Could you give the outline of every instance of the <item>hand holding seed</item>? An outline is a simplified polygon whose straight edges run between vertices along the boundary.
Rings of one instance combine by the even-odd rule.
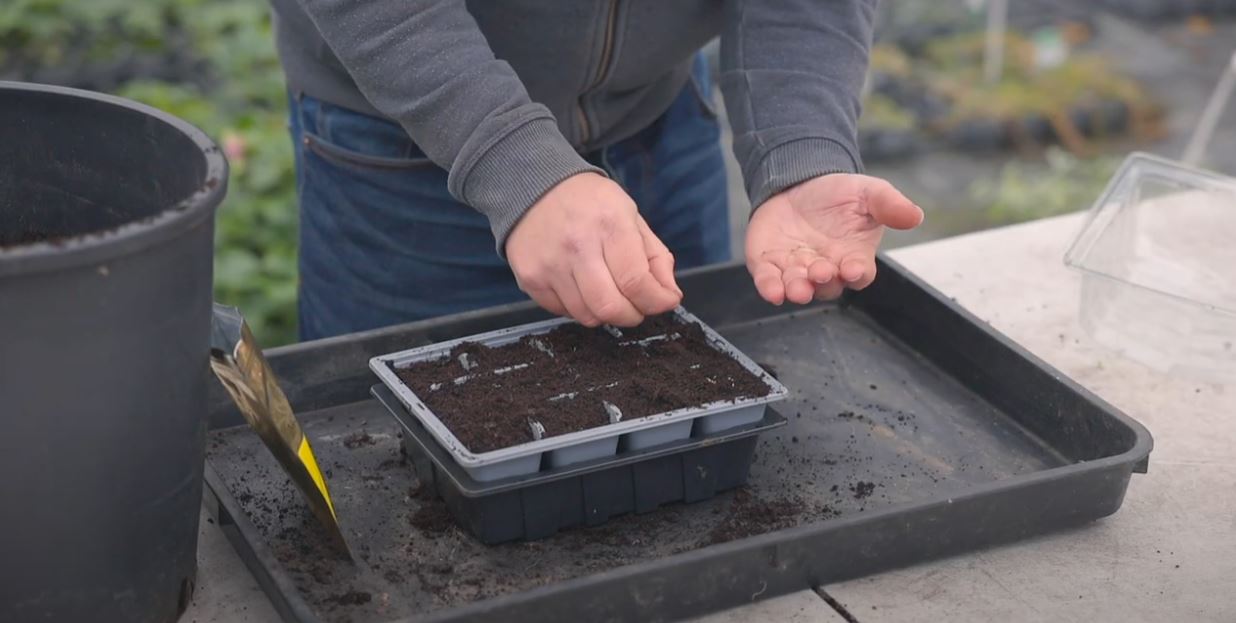
[[[667,312],[679,304],[683,295],[674,281],[672,255],[645,223],[632,200],[616,183],[596,173],[581,173],[566,179],[550,190],[528,210],[509,235],[505,251],[520,288],[544,308],[559,315],[568,315],[587,327],[605,324],[636,326],[647,316]]]

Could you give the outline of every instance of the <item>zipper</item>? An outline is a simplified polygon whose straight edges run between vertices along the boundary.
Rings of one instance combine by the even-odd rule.
[[[577,113],[580,125],[581,135],[581,145],[585,145],[591,138],[591,129],[584,110],[584,97],[603,82],[608,75],[613,53],[616,25],[616,19],[618,4],[618,0],[608,0],[608,8],[602,53],[596,77],[585,89],[577,101]]]

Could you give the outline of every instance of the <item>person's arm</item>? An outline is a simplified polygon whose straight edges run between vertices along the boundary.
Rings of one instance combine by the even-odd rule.
[[[297,0],[370,103],[383,114],[399,122],[429,158],[449,172],[449,190],[453,196],[488,216],[501,254],[508,234],[522,214],[557,183],[579,172],[601,172],[587,163],[561,134],[549,109],[531,100],[523,84],[508,63],[497,58],[462,0]]]
[[[653,234],[626,193],[573,150],[546,106],[533,102],[508,62],[497,60],[463,0],[297,0],[367,98],[381,113],[398,121],[432,161],[449,170],[448,187],[453,196],[488,216],[500,253],[506,257],[520,287],[543,307],[591,326],[606,323],[630,326],[675,307],[683,296],[674,280],[672,255]]]
[[[826,173],[854,173],[862,170],[856,143],[860,91],[865,77],[872,36],[875,0],[725,0],[724,30],[721,39],[721,86],[734,136],[734,151],[743,172],[752,206],[757,208],[769,197],[795,184]]]
[[[725,0],[725,27],[722,37],[722,88],[734,134],[734,152],[741,166],[754,213],[747,229],[746,261],[760,295],[773,304],[837,298],[846,288],[863,289],[875,279],[875,255],[885,226],[906,229],[919,225],[924,213],[886,181],[862,175],[856,140],[861,88],[867,71],[875,0]]]

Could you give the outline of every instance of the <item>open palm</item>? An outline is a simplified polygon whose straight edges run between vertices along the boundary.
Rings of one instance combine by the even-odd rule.
[[[922,222],[923,212],[885,180],[858,174],[831,174],[811,179],[773,196],[758,207],[748,227],[746,242],[746,262],[758,291],[765,300],[778,305],[786,300],[804,304],[815,298],[827,300],[839,297],[844,288],[863,289],[875,279],[875,254],[886,226],[898,229],[911,229]]]

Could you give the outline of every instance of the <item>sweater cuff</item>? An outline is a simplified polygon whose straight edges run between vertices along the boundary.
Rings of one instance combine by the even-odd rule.
[[[753,210],[763,204],[767,199],[784,190],[812,178],[833,173],[857,173],[861,171],[861,162],[841,143],[832,139],[812,137],[792,140],[777,146],[767,152],[747,180],[747,190]]]
[[[499,255],[505,258],[505,242],[510,232],[526,211],[549,190],[563,180],[578,173],[591,172],[606,175],[604,171],[588,163],[571,146],[561,134],[553,117],[532,119],[511,131],[488,148],[463,179],[456,195],[488,218],[495,238]]]

